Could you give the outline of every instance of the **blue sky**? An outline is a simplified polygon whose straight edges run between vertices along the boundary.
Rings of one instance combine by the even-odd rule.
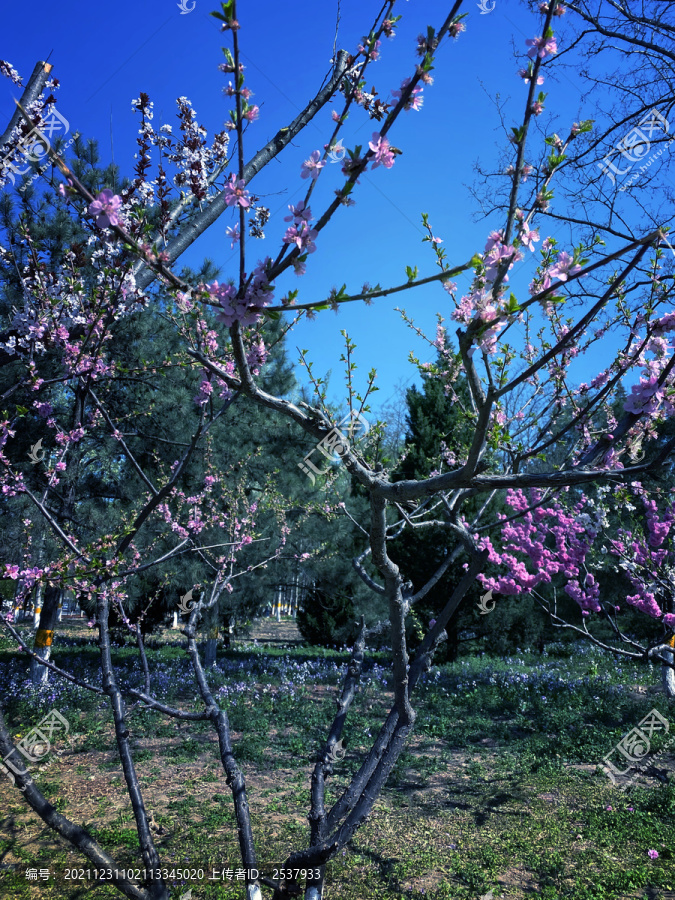
[[[464,262],[483,249],[487,233],[503,224],[498,214],[475,222],[478,206],[470,193],[476,162],[491,170],[508,147],[495,98],[501,103],[507,128],[521,117],[527,91],[516,72],[525,60],[525,39],[540,33],[540,19],[514,0],[496,0],[492,13],[482,15],[474,2],[465,4],[467,30],[458,40],[445,43],[437,54],[434,85],[425,89],[423,111],[403,114],[389,137],[403,152],[392,169],[368,172],[355,192],[356,207],[341,210],[321,235],[303,278],[288,273],[278,285],[278,298],[290,288],[300,288],[299,303],[321,298],[344,282],[353,293],[366,281],[384,286],[405,282],[405,265],[418,266],[421,276],[437,271],[429,243],[422,244],[421,212],[426,212],[452,263]],[[137,120],[130,103],[143,90],[154,102],[154,126],[176,123],[176,97],[187,96],[210,135],[222,129],[229,108],[222,90],[228,78],[216,70],[229,39],[208,12],[217,8],[215,0],[198,0],[192,12],[182,15],[176,0],[119,1],[115,4],[49,3],[39,0],[28,7],[11,3],[4,11],[0,52],[27,80],[36,61],[48,57],[59,80],[58,109],[83,136],[97,138],[103,163],[113,159],[127,175],[132,172]],[[262,113],[244,135],[246,160],[295,116],[317,90],[329,70],[335,33],[337,3],[326,0],[310,6],[261,0],[242,3],[237,7],[246,80]],[[365,306],[360,302],[301,324],[289,338],[289,351],[296,358],[295,346],[308,348],[318,374],[332,369],[331,398],[342,395],[341,328],[357,343],[356,361],[364,381],[370,367],[378,369],[376,407],[394,398],[396,385],[420,381],[408,359],[410,349],[423,360],[432,360],[435,353],[411,333],[393,307],[401,305],[433,338],[436,310],[448,319],[453,307],[439,284]],[[277,254],[288,204],[303,198],[307,183],[300,178],[300,163],[329,139],[331,105],[250,185],[272,212],[264,241],[247,243],[255,258]],[[416,35],[429,24],[440,25],[446,5],[433,0],[412,0],[396,5],[403,16],[396,39],[383,42],[381,60],[371,66],[369,74],[383,98],[414,70]],[[222,278],[235,273],[237,255],[225,237],[225,228],[236,220],[228,212],[179,261],[196,266],[207,255],[222,266]],[[573,120],[588,117],[579,86],[564,76],[547,79],[547,117],[554,111],[562,134]],[[354,50],[379,10],[381,2],[342,0],[337,47]],[[310,204],[317,218],[341,182],[340,166],[326,166]],[[367,143],[376,125],[360,110],[353,111],[345,133],[344,144]],[[0,82],[0,122],[7,123],[20,91],[6,78]]]

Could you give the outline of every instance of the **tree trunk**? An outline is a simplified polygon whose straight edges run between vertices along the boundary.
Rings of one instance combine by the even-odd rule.
[[[178,613],[174,611],[173,616],[172,629],[177,629],[178,627]]]
[[[37,629],[39,628],[42,606],[44,589],[42,584],[39,584],[36,589],[34,610],[33,611],[33,627]]]
[[[204,649],[204,667],[208,668],[216,665],[216,656],[218,632],[218,608],[217,603],[207,611],[208,635]]]
[[[662,677],[664,692],[668,698],[675,698],[675,669],[667,665],[662,665]],[[675,661],[675,655],[672,651],[664,654],[665,658],[672,663]],[[675,643],[675,637],[670,642],[672,647]]]
[[[35,635],[33,650],[41,659],[48,660],[50,656],[55,626],[58,620],[62,592],[58,588],[47,586],[44,593],[44,604],[39,615],[38,629]],[[31,679],[33,686],[42,683],[47,683],[49,679],[49,670],[32,657],[31,662]],[[36,604],[36,619],[38,609]]]

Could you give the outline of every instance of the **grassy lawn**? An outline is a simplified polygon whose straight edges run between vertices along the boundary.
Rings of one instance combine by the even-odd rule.
[[[512,658],[469,657],[432,669],[418,693],[416,730],[373,813],[345,852],[329,864],[325,896],[331,900],[458,900],[480,896],[588,900],[675,898],[675,782],[671,782],[675,748],[654,734],[651,751],[666,751],[624,792],[599,768],[602,758],[653,708],[675,723],[675,705],[658,692],[659,672],[608,661],[591,649],[551,645],[543,655],[517,652]],[[210,676],[215,694],[228,708],[237,756],[246,776],[260,871],[270,872],[294,849],[305,846],[308,834],[309,776],[335,707],[332,699],[343,675],[346,654],[299,646],[262,647],[249,643],[219,654],[219,666]],[[218,759],[216,737],[206,724],[179,722],[137,709],[128,714],[135,758],[157,844],[177,898],[192,886],[192,898],[242,898],[242,881],[208,880],[213,871],[240,866],[231,797]],[[25,683],[27,663],[0,643],[0,686],[14,737],[25,734],[52,707],[62,712],[72,727],[32,775],[43,792],[68,818],[85,825],[124,868],[140,867],[133,818],[116,758],[111,716],[97,697],[56,681],[37,693]],[[111,886],[64,879],[65,870],[89,867],[26,806],[5,777],[0,782],[0,898],[119,897]],[[384,653],[370,660],[345,731],[346,754],[329,783],[329,800],[338,796],[369,746],[391,698]],[[168,632],[148,654],[159,698],[191,710],[196,692],[177,633]],[[58,663],[96,682],[98,651],[89,632],[72,632],[54,648]],[[141,680],[133,648],[117,648],[115,654],[122,680],[133,685]],[[27,867],[51,870],[49,882],[26,880]],[[184,869],[204,869],[202,881],[187,881]]]

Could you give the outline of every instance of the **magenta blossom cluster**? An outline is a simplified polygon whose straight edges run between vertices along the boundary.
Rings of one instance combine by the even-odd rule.
[[[673,558],[672,549],[665,545],[675,521],[675,504],[668,504],[663,512],[659,510],[656,501],[648,499],[638,482],[630,486],[641,499],[645,512],[646,534],[620,528],[617,539],[609,541],[609,551],[620,559],[620,566],[635,592],[626,597],[626,602],[652,618],[660,618],[663,614],[657,598],[660,594],[669,598],[672,591]],[[675,631],[675,614],[668,613],[662,617],[665,625]]]
[[[266,272],[271,260],[267,258],[257,264],[253,273],[253,277],[247,287],[243,298],[238,298],[238,292],[235,286],[231,284],[225,284],[221,285],[216,281],[206,287],[208,292],[219,301],[221,309],[216,316],[217,320],[230,327],[237,321],[246,326],[252,325],[259,321],[261,317],[260,310],[269,304],[273,298],[273,287],[268,280]]]
[[[507,569],[508,574],[492,578],[478,576],[485,587],[504,595],[516,595],[533,590],[540,585],[549,584],[554,576],[559,575],[565,579],[564,591],[576,601],[585,613],[601,611],[598,586],[593,575],[585,571],[585,560],[597,534],[589,515],[585,514],[586,498],[582,498],[569,512],[559,502],[531,509],[540,501],[540,492],[534,489],[528,496],[521,490],[506,492],[506,503],[517,513],[523,514],[518,520],[504,523],[501,532],[501,552],[494,547],[490,538],[483,539],[480,547],[488,549],[490,562]]]
[[[636,609],[675,631],[675,612],[663,613],[660,598],[670,603],[675,562],[672,547],[667,544],[675,522],[675,503],[669,503],[662,512],[654,500],[649,499],[639,482],[632,482],[629,490],[643,504],[646,529],[619,529],[617,538],[600,547],[599,537],[608,527],[608,503],[584,497],[569,510],[560,502],[538,506],[542,492],[534,490],[527,495],[521,490],[507,492],[506,502],[520,518],[503,524],[499,540],[501,549],[497,549],[490,538],[483,539],[480,547],[488,549],[490,562],[507,570],[505,574],[494,577],[478,576],[484,587],[505,595],[519,595],[551,582],[555,575],[564,579],[564,591],[578,603],[584,617],[601,611],[599,583],[591,568],[600,567],[602,557],[608,554],[618,559],[618,566],[634,590],[624,600]],[[627,512],[637,509],[622,496],[622,506]],[[625,493],[624,487],[615,489]]]

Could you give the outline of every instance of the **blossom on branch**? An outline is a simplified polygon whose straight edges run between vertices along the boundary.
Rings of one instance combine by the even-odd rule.
[[[101,228],[119,225],[120,220],[118,214],[122,204],[121,197],[113,194],[112,190],[107,188],[100,192],[97,198],[89,205],[88,210],[89,215],[96,217],[96,225]]]
[[[226,236],[231,239],[231,249],[234,249],[235,245],[239,242],[240,238],[240,232],[239,225],[237,222],[234,226],[230,226],[226,227]]]
[[[249,193],[245,188],[245,181],[237,179],[236,175],[232,173],[229,182],[225,185],[224,190],[225,198],[227,206],[234,206],[238,205],[243,208],[248,208],[250,205]]]
[[[390,144],[387,138],[381,136],[378,132],[374,132],[368,146],[374,154],[374,159],[371,165],[373,169],[381,165],[390,168],[394,165],[395,157],[390,148]]]
[[[555,37],[543,37],[539,36],[532,39],[527,39],[526,44],[531,48],[528,52],[528,56],[533,59],[536,57],[543,59],[548,55],[557,53],[557,42]]]
[[[566,282],[569,276],[581,271],[582,267],[573,263],[573,257],[565,251],[561,251],[554,266],[549,269],[548,273],[552,278],[556,278],[562,282]]]
[[[423,104],[423,97],[421,96],[423,89],[421,85],[416,85],[413,90],[404,107],[406,112],[412,110],[419,111]],[[400,99],[404,90],[407,88],[411,80],[409,77],[402,81],[400,89],[392,91],[392,96],[398,99]]]
[[[301,176],[304,179],[310,177],[314,180],[318,179],[321,169],[326,165],[325,160],[321,160],[321,155],[320,151],[316,150],[312,152],[309,158],[302,163]]]

